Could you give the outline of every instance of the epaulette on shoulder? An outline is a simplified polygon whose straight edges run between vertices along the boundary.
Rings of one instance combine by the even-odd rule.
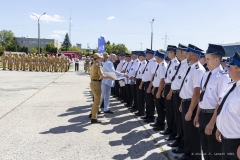
[[[153,62],[156,62],[156,60],[153,60]]]
[[[228,73],[223,70],[218,71],[222,74],[226,74]]]
[[[164,66],[164,63],[162,63],[162,66]]]
[[[199,65],[197,63],[195,66],[196,69],[199,69]]]

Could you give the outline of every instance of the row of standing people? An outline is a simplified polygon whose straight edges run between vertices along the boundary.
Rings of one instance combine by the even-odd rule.
[[[116,68],[117,71],[124,73],[125,77],[123,80],[115,81],[115,91],[119,97],[132,112],[136,112],[135,115],[141,117],[147,123],[156,122],[151,125],[155,131],[161,131],[160,134],[169,135],[166,141],[176,140],[168,145],[173,148],[172,152],[178,154],[183,153],[183,156],[177,156],[176,159],[183,160],[200,160],[202,154],[205,160],[234,159],[238,159],[237,155],[240,151],[240,102],[239,98],[240,92],[240,56],[237,52],[228,64],[229,69],[226,73],[221,65],[222,59],[226,54],[222,46],[210,44],[205,54],[208,70],[208,72],[199,61],[200,57],[203,53],[202,49],[190,44],[186,47],[180,43],[178,47],[169,45],[167,49],[167,55],[170,60],[168,65],[164,59],[165,53],[148,49],[144,53],[132,52],[132,55],[118,55],[119,63]],[[155,121],[155,109],[158,116]],[[165,126],[165,121],[167,124],[167,128],[164,132]]]
[[[45,72],[43,71],[54,72],[67,72],[69,69],[70,61],[68,57],[52,56],[48,55],[46,56],[43,54],[29,54],[23,53],[22,55],[9,53],[10,54],[3,53],[3,54],[1,57],[2,62],[3,66],[3,70],[5,70],[9,69],[10,71],[14,70],[19,71],[19,70],[26,71],[26,70],[33,71],[40,71]]]

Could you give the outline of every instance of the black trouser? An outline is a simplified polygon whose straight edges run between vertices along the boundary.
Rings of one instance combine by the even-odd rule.
[[[176,93],[173,93],[172,97],[174,109],[174,117],[176,118],[174,118],[176,126],[178,136],[177,141],[180,145],[179,147],[183,148],[184,141],[183,134],[182,118],[182,114],[179,110],[179,108],[181,104],[182,99],[179,96],[179,92],[174,92]]]
[[[195,108],[192,113],[192,116],[190,121],[186,121],[185,118],[186,113],[188,112],[191,101],[183,101],[182,104],[182,116],[183,126],[184,144],[184,153],[190,157],[191,157],[191,160],[200,160],[201,158],[201,150],[200,137],[198,129],[194,126],[193,121],[195,117],[197,109],[197,105]]]
[[[165,126],[165,108],[164,101],[165,101],[163,97],[162,98],[161,94],[159,99],[155,97],[157,96],[156,95],[158,91],[158,87],[154,89],[154,97],[157,113],[158,115],[156,124],[157,123],[159,126]]]
[[[126,87],[126,83],[124,87],[123,85],[123,99],[126,103],[127,101],[127,96]]]
[[[119,80],[115,80],[115,95],[118,96],[120,95],[119,91],[120,92],[119,90],[120,86],[119,84]]]
[[[143,114],[145,113],[145,98],[144,96],[145,94],[144,85],[140,91],[139,86],[140,85],[142,80],[141,79],[137,79],[136,82],[137,99],[138,107],[137,105],[138,109],[138,113]]]
[[[122,98],[124,98],[124,88],[122,87],[120,87],[120,98],[124,99]]]
[[[115,87],[111,87],[111,95],[115,95]]]
[[[164,94],[165,99],[165,103],[166,119],[168,127],[168,129],[170,132],[170,136],[176,136],[177,132],[176,129],[176,125],[174,119],[174,109],[173,102],[172,98],[171,100],[168,100],[166,99],[169,92],[171,88],[171,85],[165,85]]]
[[[79,63],[75,63],[75,71],[78,71],[79,69]]]
[[[137,95],[136,84],[132,84],[134,85],[131,85],[132,92],[133,102],[134,102],[133,107],[136,108],[137,108],[138,104],[137,99]]]
[[[219,142],[217,140],[215,135],[216,131],[216,125],[215,125],[211,135],[209,135],[205,134],[205,129],[207,125],[210,121],[213,115],[213,113],[200,113],[199,120],[199,129],[200,137],[202,148],[202,150],[204,157],[205,160],[220,160],[221,158],[222,148],[222,144]]]
[[[127,84],[125,85],[126,89],[126,94],[127,98],[126,96],[127,104],[127,105],[132,106],[133,97],[132,96],[132,92],[131,85],[129,84]]]
[[[222,136],[222,151],[223,155],[222,156],[222,160],[239,160],[239,158],[237,156],[237,150],[240,145],[240,139],[226,139],[226,138]]]
[[[155,107],[154,99],[154,95],[150,92],[151,93],[147,93],[147,89],[150,83],[150,81],[144,83],[145,90],[145,94],[146,108],[146,115],[149,119],[150,118],[154,117]]]

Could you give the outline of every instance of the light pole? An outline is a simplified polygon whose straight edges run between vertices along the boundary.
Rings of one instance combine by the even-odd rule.
[[[141,46],[140,50],[142,51],[142,42],[141,44],[140,42]]]
[[[152,50],[153,37],[153,25],[154,19],[152,19],[151,23],[150,21],[151,25],[151,48]]]
[[[38,17],[37,15],[31,14],[33,16],[37,17],[38,21],[38,54],[40,54],[40,25],[39,21],[41,17],[42,16],[46,14],[46,12],[44,13]]]

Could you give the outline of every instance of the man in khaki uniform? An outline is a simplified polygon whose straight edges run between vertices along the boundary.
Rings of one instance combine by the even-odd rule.
[[[68,70],[68,61],[69,63],[68,58],[67,56],[65,57],[64,58],[64,72],[67,72]]]
[[[50,72],[51,72],[51,67],[50,67],[52,64],[52,59],[49,54],[48,56],[47,54],[47,71]]]
[[[14,60],[13,67],[13,71],[15,69],[16,71],[16,61],[17,55],[19,53],[14,54]]]
[[[31,63],[30,65],[31,58],[31,54],[29,53],[27,57],[27,70],[30,70],[30,67]]]
[[[16,70],[17,71],[19,71],[19,67],[21,62],[21,56],[20,58],[19,54],[16,54],[15,62]]]
[[[29,55],[29,62],[28,60],[29,64],[29,71],[32,71],[33,67],[33,60],[32,56],[34,55],[30,54],[32,55]]]
[[[43,54],[40,54],[39,60],[40,64],[39,71],[43,71],[43,62],[44,64]]]
[[[9,60],[10,58],[10,63],[9,68],[12,72],[14,65],[14,60],[15,58],[13,54],[11,54]]]
[[[85,61],[86,65],[86,68],[85,73],[90,71],[90,60],[88,56],[87,57]]]
[[[2,64],[3,66],[3,70],[6,70],[6,68],[7,56],[5,52],[4,52],[2,56],[1,57]]]
[[[61,67],[61,56],[58,56],[58,70],[60,73],[61,69],[60,71]]]
[[[33,59],[33,71],[36,71],[37,59],[37,57],[35,53],[34,52]]]
[[[21,57],[21,70],[24,71],[25,71],[25,69],[26,63],[25,65],[26,61],[26,54],[24,52]]]
[[[57,53],[54,59],[54,71],[57,72],[58,68],[58,64],[59,66],[58,61],[58,56]]]
[[[45,55],[43,55],[43,70],[41,71],[45,72],[47,68],[47,59]]]
[[[39,54],[37,54],[35,58],[35,69],[38,73],[39,71]]]
[[[7,59],[8,63],[7,65],[9,70],[10,70],[10,66],[11,56],[11,52],[7,55]]]

